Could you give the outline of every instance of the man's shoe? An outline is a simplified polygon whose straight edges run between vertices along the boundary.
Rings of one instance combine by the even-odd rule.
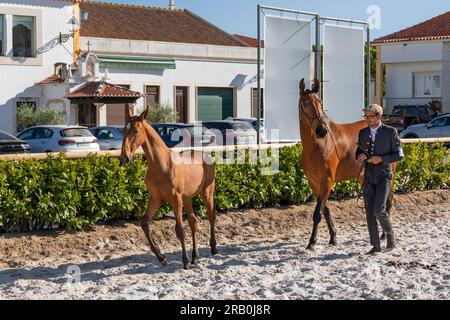
[[[396,247],[396,241],[395,236],[393,232],[389,233],[387,233],[387,243],[386,250],[389,251],[390,251]]]
[[[381,252],[381,248],[379,247],[373,247],[368,253],[367,251],[367,255],[376,255],[374,254],[379,253]]]

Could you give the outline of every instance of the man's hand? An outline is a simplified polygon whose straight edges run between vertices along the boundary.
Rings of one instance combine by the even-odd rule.
[[[366,162],[376,165],[380,163],[382,163],[382,158],[379,156],[373,156]]]
[[[362,153],[358,156],[357,160],[361,163],[364,162],[367,158],[367,156],[363,153]]]

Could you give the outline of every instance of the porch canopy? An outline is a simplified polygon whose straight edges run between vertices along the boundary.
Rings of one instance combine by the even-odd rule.
[[[77,124],[91,128],[92,127],[108,125],[124,125],[129,120],[125,107],[134,105],[139,98],[146,96],[138,92],[132,91],[126,88],[103,81],[92,81],[85,84],[65,97],[70,101],[71,105],[77,105],[75,118]]]
[[[65,97],[73,104],[91,103],[106,104],[133,104],[140,98],[144,96],[144,95],[138,92],[132,91],[123,87],[103,81],[93,81],[87,83]]]

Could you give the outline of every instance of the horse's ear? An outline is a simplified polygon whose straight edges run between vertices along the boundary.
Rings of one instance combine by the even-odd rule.
[[[133,116],[133,111],[130,105],[127,105],[126,109],[127,109],[128,120],[129,119],[131,119],[134,115]]]
[[[300,96],[302,96],[304,94],[305,90],[305,83],[304,78],[302,78],[299,85],[300,92]]]
[[[149,110],[149,106],[147,105],[144,110],[139,117],[139,121],[144,121],[147,117],[147,115]]]
[[[320,82],[316,79],[314,79],[313,84],[312,92],[317,93],[320,91]]]

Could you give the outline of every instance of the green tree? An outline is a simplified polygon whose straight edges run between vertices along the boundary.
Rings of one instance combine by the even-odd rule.
[[[177,122],[177,117],[178,119],[177,113],[171,105],[167,104],[157,104],[150,106],[150,108],[147,116],[147,120],[151,123],[172,123]],[[142,112],[143,110],[139,111]]]
[[[60,111],[53,109],[49,107],[43,107],[36,109],[33,105],[29,104],[24,104],[19,108],[17,110],[17,129],[19,132],[29,127],[39,125],[57,125],[65,123],[65,118],[66,114],[64,111]]]

